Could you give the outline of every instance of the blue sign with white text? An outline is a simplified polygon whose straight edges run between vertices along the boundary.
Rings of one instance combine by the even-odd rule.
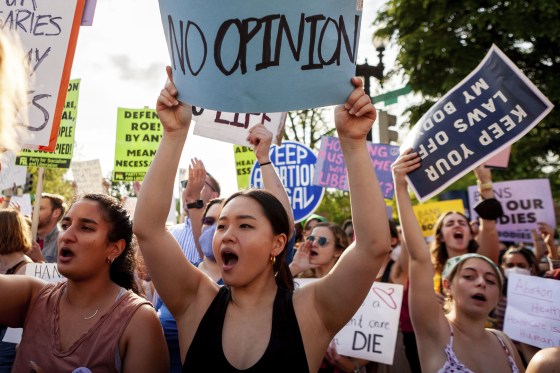
[[[344,103],[353,89],[350,79],[355,73],[362,10],[360,1],[352,0],[214,0],[210,1],[190,0],[159,0],[161,17],[179,100],[199,107],[225,112],[241,113],[282,112]]]
[[[294,141],[283,141],[281,147],[273,145],[270,150],[270,159],[276,170],[289,197],[294,216],[294,220],[296,223],[304,220],[315,211],[321,202],[324,194],[324,188],[313,185],[313,182],[317,157],[309,147]],[[250,177],[250,186],[256,188],[264,188],[261,171],[259,163],[255,162]]]
[[[440,100],[417,122],[401,147],[402,150],[412,147],[422,158],[421,167],[408,175],[408,180],[418,199],[422,202],[434,196],[462,176],[521,138],[549,113],[553,106],[550,102],[508,58],[497,46],[493,46],[478,67]]]

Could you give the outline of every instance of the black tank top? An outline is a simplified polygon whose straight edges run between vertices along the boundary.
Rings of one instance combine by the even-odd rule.
[[[268,346],[260,360],[251,367],[245,370],[238,370],[227,361],[222,348],[222,332],[226,311],[231,299],[231,293],[229,287],[223,286],[205,314],[197,330],[191,345],[187,353],[183,368],[183,372],[277,372],[309,372],[308,365],[302,339],[293,306],[292,299],[293,292],[279,287],[274,301],[271,334]]]

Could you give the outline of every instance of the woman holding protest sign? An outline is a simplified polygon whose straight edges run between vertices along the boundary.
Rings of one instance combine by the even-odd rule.
[[[163,138],[144,182],[145,193],[140,196],[135,216],[135,229],[143,255],[158,292],[177,320],[181,350],[184,360],[183,371],[236,371],[243,368],[252,371],[283,371],[298,372],[317,371],[331,340],[357,310],[367,293],[383,258],[388,253],[389,239],[387,224],[380,223],[372,229],[368,223],[386,211],[380,189],[370,187],[378,184],[366,146],[366,135],[375,118],[375,111],[358,78],[351,80],[356,87],[344,105],[336,108],[335,120],[347,166],[356,235],[356,241],[339,260],[329,275],[294,292],[292,279],[284,259],[285,247],[293,227],[288,217],[289,201],[286,194],[279,200],[266,191],[252,190],[235,193],[224,202],[213,241],[214,254],[220,266],[225,286],[221,287],[185,260],[176,242],[165,229],[165,212],[162,205],[149,196],[157,192],[164,199],[171,198],[175,174],[191,122],[191,107],[176,100],[177,92],[168,66],[168,80],[158,99],[157,109],[164,128]],[[257,157],[263,173],[275,173],[269,162]],[[215,357],[208,359],[205,351],[216,351]]]
[[[13,371],[17,372],[41,369],[48,372],[88,371],[119,372],[164,372],[168,370],[168,359],[162,330],[155,312],[149,303],[135,294],[138,290],[134,276],[136,252],[133,243],[132,223],[129,215],[115,198],[101,194],[88,194],[73,203],[61,223],[62,230],[58,238],[58,270],[68,281],[55,284],[48,284],[34,277],[0,275],[0,324],[12,327],[23,327],[24,331],[14,365]]]
[[[524,370],[516,349],[507,336],[499,331],[485,328],[487,316],[497,306],[503,281],[499,267],[490,258],[474,253],[464,254],[448,259],[442,272],[442,284],[446,298],[445,311],[435,296],[433,285],[433,265],[417,220],[414,214],[406,180],[406,174],[419,168],[421,158],[409,148],[397,160],[392,167],[398,210],[405,243],[410,255],[410,277],[409,304],[412,322],[415,330],[421,365],[423,372],[516,372]]]

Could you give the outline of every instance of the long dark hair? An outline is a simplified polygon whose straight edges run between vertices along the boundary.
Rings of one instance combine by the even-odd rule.
[[[87,194],[76,198],[75,202],[82,200],[89,200],[97,202],[101,209],[103,218],[111,226],[107,238],[109,242],[115,242],[121,240],[125,240],[125,247],[122,253],[116,258],[110,266],[110,280],[120,286],[131,290],[137,294],[142,294],[136,281],[135,272],[138,263],[137,252],[132,227],[132,220],[130,215],[116,198],[103,194]]]
[[[269,222],[275,235],[282,234],[286,234],[286,243],[282,251],[276,257],[273,270],[276,275],[276,282],[278,286],[290,290],[294,291],[294,282],[286,260],[287,251],[286,246],[289,240],[291,232],[288,215],[280,201],[272,194],[264,190],[256,189],[250,189],[237,192],[230,196],[225,202],[224,207],[233,199],[241,196],[251,198],[259,204],[263,213]]]

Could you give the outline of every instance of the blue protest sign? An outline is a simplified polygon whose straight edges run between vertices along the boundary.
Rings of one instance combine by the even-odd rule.
[[[493,46],[478,67],[434,105],[416,124],[405,140],[400,149],[413,148],[422,158],[421,167],[408,175],[409,183],[420,201],[424,201],[432,197],[471,170],[522,137],[550,112],[553,105],[506,56],[497,46]]]
[[[339,140],[335,137],[323,136],[321,140],[321,144],[313,184],[324,187],[329,187],[349,191],[348,184],[346,167]],[[397,158],[399,154],[398,146],[384,144],[380,144],[368,142],[368,149],[379,183],[382,192],[385,199],[392,199],[394,194],[394,186],[392,178],[391,165]]]
[[[324,194],[324,188],[312,184],[314,176],[317,157],[310,148],[305,145],[292,141],[283,141],[281,146],[272,145],[270,152],[270,159],[276,170],[287,192],[293,212],[295,223],[303,221],[314,212],[321,202]],[[250,177],[250,183],[251,187],[260,188],[264,188],[260,166],[257,162],[253,166]]]
[[[219,111],[247,113],[268,112],[279,112],[332,105],[344,103],[353,89],[350,80],[355,72],[362,9],[359,1],[321,0],[226,0],[203,1],[187,0],[159,0],[160,11],[175,81],[179,92],[179,100],[196,106]]]

